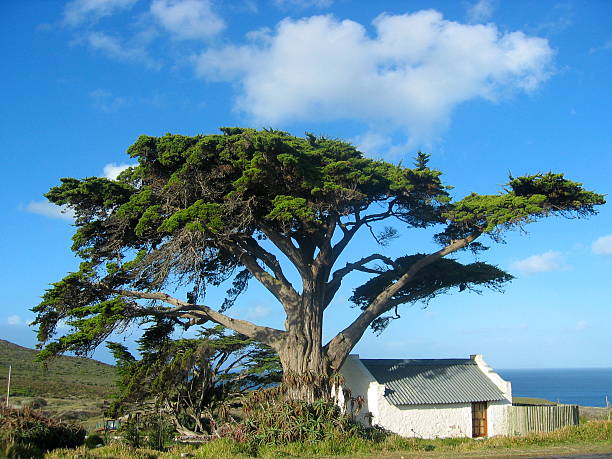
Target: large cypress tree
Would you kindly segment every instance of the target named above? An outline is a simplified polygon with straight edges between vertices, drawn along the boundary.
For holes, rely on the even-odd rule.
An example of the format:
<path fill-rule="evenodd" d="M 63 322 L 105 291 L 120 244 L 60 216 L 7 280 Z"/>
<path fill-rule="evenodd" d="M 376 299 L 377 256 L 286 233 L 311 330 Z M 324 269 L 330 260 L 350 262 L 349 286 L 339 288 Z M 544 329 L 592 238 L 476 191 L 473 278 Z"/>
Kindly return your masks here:
<path fill-rule="evenodd" d="M 328 393 L 329 378 L 338 368 L 369 326 L 383 329 L 399 305 L 425 300 L 448 291 L 483 287 L 498 288 L 511 279 L 510 274 L 483 262 L 464 264 L 447 256 L 466 249 L 483 250 L 482 237 L 499 242 L 505 233 L 547 216 L 585 217 L 596 213 L 595 206 L 605 203 L 602 195 L 587 191 L 561 174 L 549 173 L 511 178 L 498 195 L 471 194 L 453 202 L 439 172 L 429 167 L 426 154 L 419 153 L 412 168 L 368 158 L 348 143 L 309 135 L 302 139 L 280 131 L 226 128 L 218 135 L 140 137 L 127 153 L 139 163 L 121 174 L 116 181 L 97 177 L 82 179 L 66 178 L 46 195 L 51 202 L 73 208 L 77 227 L 72 248 L 83 260 L 79 270 L 52 285 L 36 308 L 40 343 L 47 343 L 41 357 L 67 351 L 88 353 L 115 331 L 156 318 L 171 318 L 176 324 L 187 328 L 210 320 L 274 348 L 283 364 L 285 386 L 290 397 L 311 400 Z M 277 299 L 286 317 L 284 330 L 270 328 L 229 316 L 231 307 L 253 277 Z M 345 328 L 327 343 L 322 342 L 323 313 L 346 278 L 356 271 L 370 273 L 371 279 L 356 288 L 352 299 L 360 307 Z M 363 245 L 350 244 L 359 232 L 368 232 L 380 243 L 388 242 L 398 231 L 404 232 L 435 227 L 439 249 L 425 254 L 417 247 L 398 247 L 399 258 L 363 252 Z M 202 299 L 207 287 L 229 281 L 233 284 L 222 304 L 204 304 Z M 55 338 L 56 325 L 64 319 L 73 327 L 70 333 Z M 301 286 L 288 281 L 287 266 L 293 265 L 299 274 Z M 336 261 L 345 252 L 354 260 L 339 268 Z M 183 299 L 167 294 L 179 286 L 188 292 Z M 373 225 L 387 225 L 387 229 L 377 235 Z"/>

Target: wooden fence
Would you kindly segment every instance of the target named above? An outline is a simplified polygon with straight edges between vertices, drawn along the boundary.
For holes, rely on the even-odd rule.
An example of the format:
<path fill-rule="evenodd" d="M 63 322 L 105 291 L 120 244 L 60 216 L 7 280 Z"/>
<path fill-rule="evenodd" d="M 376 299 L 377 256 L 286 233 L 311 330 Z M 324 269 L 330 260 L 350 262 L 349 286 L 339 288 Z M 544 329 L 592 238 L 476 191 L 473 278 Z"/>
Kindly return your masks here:
<path fill-rule="evenodd" d="M 576 405 L 557 405 L 553 406 L 513 406 L 509 407 L 509 412 L 510 434 L 515 435 L 523 435 L 532 432 L 548 432 L 570 425 L 577 425 L 579 422 L 579 407 Z"/>

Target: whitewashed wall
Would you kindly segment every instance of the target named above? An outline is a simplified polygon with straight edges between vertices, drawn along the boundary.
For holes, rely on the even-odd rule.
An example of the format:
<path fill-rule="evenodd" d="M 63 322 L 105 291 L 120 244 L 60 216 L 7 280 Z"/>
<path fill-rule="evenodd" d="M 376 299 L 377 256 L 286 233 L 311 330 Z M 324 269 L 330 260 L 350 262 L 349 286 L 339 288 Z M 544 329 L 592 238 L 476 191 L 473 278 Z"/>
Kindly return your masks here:
<path fill-rule="evenodd" d="M 378 383 L 359 359 L 358 355 L 349 355 L 341 371 L 345 380 L 345 385 L 350 391 L 353 397 L 360 395 L 367 401 L 357 416 L 357 420 L 366 425 L 371 424 L 367 414 L 372 413 L 371 422 L 405 437 L 436 438 L 461 437 L 472 437 L 471 404 L 406 405 L 398 406 L 389 403 L 384 396 L 385 386 Z M 511 404 L 511 384 L 502 379 L 484 361 L 480 355 L 471 356 L 483 371 L 499 388 L 508 400 L 489 403 L 487 411 L 487 426 L 488 436 L 505 435 L 509 434 L 508 409 Z M 340 393 L 340 404 L 344 401 Z"/>
<path fill-rule="evenodd" d="M 376 400 L 371 405 L 373 417 L 373 423 L 405 437 L 434 438 L 463 437 L 471 437 L 472 432 L 471 417 L 471 404 L 409 405 L 397 406 L 389 403 L 384 396 L 385 387 L 375 382 L 370 385 L 368 396 L 370 401 Z"/>
<path fill-rule="evenodd" d="M 509 410 L 512 405 L 508 400 L 504 401 L 489 402 L 489 405 L 487 409 L 487 432 L 489 437 L 501 435 L 510 435 L 510 430 L 509 417 L 510 413 Z"/>
<path fill-rule="evenodd" d="M 509 414 L 509 408 L 512 404 L 512 392 L 511 383 L 502 379 L 485 361 L 482 355 L 476 354 L 470 356 L 475 362 L 483 373 L 498 387 L 507 400 L 494 402 L 490 402 L 487 411 L 487 428 L 488 436 L 505 435 L 510 435 Z"/>
<path fill-rule="evenodd" d="M 359 412 L 356 417 L 358 421 L 365 425 L 370 425 L 369 420 L 366 415 L 373 410 L 369 407 L 368 394 L 369 385 L 374 382 L 374 378 L 364 365 L 361 362 L 358 355 L 349 355 L 342 367 L 341 372 L 345 380 L 345 388 L 349 390 L 352 397 L 362 396 L 365 400 L 365 403 Z M 341 407 L 345 405 L 344 394 L 340 390 L 340 394 L 335 394 Z"/>
<path fill-rule="evenodd" d="M 470 355 L 472 361 L 473 359 L 479 368 L 500 390 L 506 399 L 512 404 L 512 396 L 511 383 L 502 379 L 484 360 L 483 356 L 480 354 Z"/>

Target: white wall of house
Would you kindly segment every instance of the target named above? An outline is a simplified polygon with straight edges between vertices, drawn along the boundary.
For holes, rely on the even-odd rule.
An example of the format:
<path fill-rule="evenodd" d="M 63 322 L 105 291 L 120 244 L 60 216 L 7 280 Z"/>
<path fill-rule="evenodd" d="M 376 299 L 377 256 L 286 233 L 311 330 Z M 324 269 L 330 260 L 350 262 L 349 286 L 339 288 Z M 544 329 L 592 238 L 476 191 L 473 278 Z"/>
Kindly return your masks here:
<path fill-rule="evenodd" d="M 385 386 L 378 383 L 356 355 L 349 355 L 341 371 L 345 380 L 345 388 L 349 390 L 352 397 L 363 396 L 366 401 L 356 418 L 365 425 L 378 425 L 386 429 L 406 437 L 435 438 L 462 437 L 472 437 L 471 403 L 453 404 L 403 405 L 397 406 L 389 403 L 384 396 Z M 487 376 L 497 385 L 508 400 L 489 402 L 487 410 L 487 436 L 508 435 L 508 408 L 511 404 L 511 384 L 503 380 L 484 361 L 480 355 L 471 356 Z M 342 404 L 345 397 L 340 393 L 338 401 Z"/>
<path fill-rule="evenodd" d="M 360 361 L 358 355 L 349 355 L 342 367 L 341 372 L 345 381 L 343 388 L 349 390 L 352 397 L 362 396 L 366 401 L 356 416 L 357 420 L 366 426 L 371 424 L 367 414 L 372 411 L 369 405 L 369 401 L 368 392 L 370 384 L 374 382 L 374 378 L 364 365 Z M 339 403 L 341 407 L 345 405 L 344 394 L 340 391 L 341 393 L 336 395 Z"/>
<path fill-rule="evenodd" d="M 463 437 L 471 437 L 472 432 L 471 417 L 471 404 L 441 404 L 419 405 L 405 405 L 397 406 L 389 403 L 384 396 L 385 386 L 373 381 L 368 392 L 368 399 L 375 402 L 370 404 L 373 416 L 372 423 L 405 437 L 432 438 Z"/>
<path fill-rule="evenodd" d="M 509 435 L 510 433 L 509 417 L 510 413 L 511 402 L 506 400 L 507 401 L 501 401 L 489 402 L 487 410 L 487 432 L 489 437 L 501 435 Z"/>
<path fill-rule="evenodd" d="M 505 435 L 510 435 L 509 416 L 509 408 L 512 404 L 512 394 L 511 383 L 502 379 L 484 360 L 482 355 L 476 354 L 470 356 L 475 362 L 483 373 L 498 387 L 507 400 L 494 402 L 490 402 L 487 411 L 487 428 L 488 436 Z"/>
<path fill-rule="evenodd" d="M 471 359 L 475 361 L 475 362 L 483 373 L 498 387 L 504 396 L 511 404 L 512 400 L 512 396 L 511 383 L 502 379 L 484 360 L 483 356 L 480 354 L 470 355 Z"/>

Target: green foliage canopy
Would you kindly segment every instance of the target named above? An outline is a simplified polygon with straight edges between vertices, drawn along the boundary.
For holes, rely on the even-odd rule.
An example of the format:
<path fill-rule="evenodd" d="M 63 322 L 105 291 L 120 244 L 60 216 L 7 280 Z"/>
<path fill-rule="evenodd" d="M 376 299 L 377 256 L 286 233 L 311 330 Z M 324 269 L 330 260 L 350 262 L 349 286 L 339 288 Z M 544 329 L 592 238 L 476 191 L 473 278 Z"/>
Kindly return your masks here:
<path fill-rule="evenodd" d="M 240 403 L 238 396 L 248 391 L 279 383 L 281 378 L 280 363 L 277 356 L 270 348 L 258 344 L 251 339 L 236 333 L 229 333 L 221 326 L 205 328 L 194 339 L 172 339 L 174 325 L 169 319 L 162 319 L 150 326 L 139 341 L 140 359 L 136 359 L 123 344 L 112 342 L 106 343 L 116 360 L 119 374 L 118 394 L 109 411 L 110 416 L 116 417 L 135 409 L 143 410 L 149 404 L 149 411 L 155 413 L 164 412 L 180 434 L 216 434 L 223 421 L 227 421 L 231 418 L 230 409 L 232 403 Z"/>
<path fill-rule="evenodd" d="M 161 137 L 142 136 L 127 151 L 139 163 L 112 180 L 102 178 L 64 179 L 46 195 L 51 202 L 74 208 L 76 227 L 72 248 L 83 260 L 79 270 L 53 285 L 36 308 L 40 343 L 48 343 L 41 357 L 67 351 L 88 353 L 114 331 L 136 321 L 171 318 L 175 324 L 186 327 L 211 320 L 267 344 L 280 352 L 285 369 L 306 349 L 318 349 L 317 354 L 302 360 L 327 362 L 323 366 L 337 369 L 369 325 L 381 330 L 392 316 L 384 316 L 400 304 L 426 300 L 455 287 L 460 291 L 484 287 L 499 288 L 512 277 L 488 263 L 463 264 L 443 257 L 462 250 L 485 250 L 478 238 L 485 234 L 500 242 L 505 232 L 548 216 L 585 217 L 594 214 L 605 198 L 554 172 L 511 178 L 500 193 L 491 195 L 472 194 L 453 202 L 439 171 L 429 168 L 428 155 L 419 152 L 413 168 L 368 158 L 346 142 L 311 135 L 301 138 L 278 131 L 222 127 L 222 134 L 190 136 L 168 135 Z M 380 244 L 388 243 L 397 233 L 432 226 L 439 230 L 434 238 L 441 248 L 432 254 L 402 253 L 396 260 L 374 253 L 334 271 L 334 265 L 360 229 L 367 228 Z M 282 304 L 287 317 L 286 330 L 275 330 L 225 315 L 253 277 L 267 288 Z M 362 270 L 375 276 L 356 290 L 353 298 L 361 310 L 357 318 L 327 344 L 320 343 L 320 318 L 347 275 Z M 224 303 L 213 307 L 200 304 L 208 287 L 232 280 Z M 303 278 L 301 291 L 289 282 L 277 254 L 283 254 Z M 74 331 L 53 341 L 58 320 L 66 320 Z M 187 300 L 175 299 L 162 291 L 171 287 L 188 289 Z M 373 226 L 388 222 L 392 224 L 376 235 Z M 374 261 L 384 264 L 375 268 L 368 265 Z"/>

